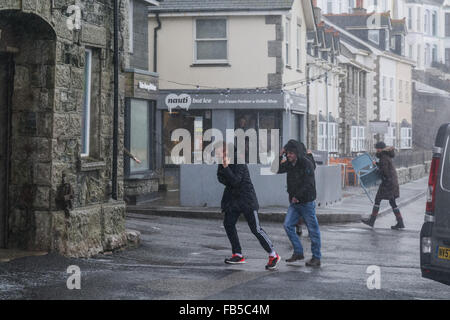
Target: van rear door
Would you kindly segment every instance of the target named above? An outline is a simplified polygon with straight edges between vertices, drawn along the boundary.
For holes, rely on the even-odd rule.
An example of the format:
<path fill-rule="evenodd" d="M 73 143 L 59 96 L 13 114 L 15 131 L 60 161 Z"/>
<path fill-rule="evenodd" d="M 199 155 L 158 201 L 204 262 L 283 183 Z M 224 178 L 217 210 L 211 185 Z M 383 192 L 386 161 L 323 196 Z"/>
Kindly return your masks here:
<path fill-rule="evenodd" d="M 438 180 L 436 185 L 435 204 L 435 210 L 434 214 L 435 218 L 432 235 L 432 241 L 431 264 L 437 267 L 447 269 L 450 273 L 450 125 L 448 125 L 446 129 L 440 130 L 438 139 L 442 149 Z"/>

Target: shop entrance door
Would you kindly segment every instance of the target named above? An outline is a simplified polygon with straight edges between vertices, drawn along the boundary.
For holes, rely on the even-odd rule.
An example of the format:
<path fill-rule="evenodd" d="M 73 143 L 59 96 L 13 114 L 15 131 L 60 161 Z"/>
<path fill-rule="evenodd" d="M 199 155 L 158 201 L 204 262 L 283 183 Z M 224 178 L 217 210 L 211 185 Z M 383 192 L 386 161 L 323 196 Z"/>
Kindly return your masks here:
<path fill-rule="evenodd" d="M 10 55 L 0 53 L 0 248 L 4 248 L 7 242 L 7 238 L 8 194 L 8 162 L 10 152 L 8 143 L 9 141 L 9 119 L 11 100 L 12 78 L 12 59 Z"/>

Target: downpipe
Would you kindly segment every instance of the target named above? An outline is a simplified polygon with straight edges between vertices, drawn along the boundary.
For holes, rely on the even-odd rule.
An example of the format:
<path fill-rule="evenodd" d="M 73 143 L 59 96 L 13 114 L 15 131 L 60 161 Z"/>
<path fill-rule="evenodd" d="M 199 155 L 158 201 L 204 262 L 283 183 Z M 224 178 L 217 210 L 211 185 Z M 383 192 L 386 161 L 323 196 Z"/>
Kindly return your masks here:
<path fill-rule="evenodd" d="M 118 200 L 118 149 L 119 127 L 119 62 L 119 9 L 118 0 L 114 0 L 113 12 L 114 26 L 114 92 L 114 98 L 113 121 L 113 148 L 112 171 L 112 197 L 114 200 Z"/>

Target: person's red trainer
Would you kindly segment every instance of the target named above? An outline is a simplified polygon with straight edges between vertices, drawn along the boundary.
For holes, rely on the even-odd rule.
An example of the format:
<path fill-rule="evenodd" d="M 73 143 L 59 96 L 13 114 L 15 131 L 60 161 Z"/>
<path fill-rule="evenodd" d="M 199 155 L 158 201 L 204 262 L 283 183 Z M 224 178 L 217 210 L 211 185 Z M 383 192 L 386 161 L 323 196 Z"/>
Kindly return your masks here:
<path fill-rule="evenodd" d="M 273 257 L 269 256 L 269 261 L 267 265 L 266 264 L 266 269 L 268 270 L 272 270 L 276 269 L 278 263 L 281 259 L 281 258 L 277 253 L 275 257 Z"/>
<path fill-rule="evenodd" d="M 225 259 L 225 263 L 228 264 L 241 264 L 246 263 L 245 258 L 242 256 L 236 255 L 238 254 L 233 254 L 231 258 L 227 259 Z"/>

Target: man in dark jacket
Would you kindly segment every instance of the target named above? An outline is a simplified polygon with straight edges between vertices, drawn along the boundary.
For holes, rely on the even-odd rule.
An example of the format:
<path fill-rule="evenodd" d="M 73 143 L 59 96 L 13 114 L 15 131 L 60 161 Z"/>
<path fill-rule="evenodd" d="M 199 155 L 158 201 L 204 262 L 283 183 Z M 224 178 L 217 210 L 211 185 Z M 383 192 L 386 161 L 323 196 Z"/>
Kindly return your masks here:
<path fill-rule="evenodd" d="M 379 160 L 377 165 L 382 178 L 382 182 L 377 192 L 371 218 L 362 220 L 363 223 L 373 227 L 379 211 L 381 202 L 383 200 L 388 200 L 396 217 L 397 223 L 396 225 L 391 227 L 392 229 L 397 230 L 403 229 L 405 228 L 401 213 L 396 203 L 396 199 L 400 196 L 398 179 L 396 170 L 392 160 L 395 156 L 395 151 L 394 147 L 387 147 L 384 142 L 378 142 L 375 146 L 376 152 L 377 150 L 376 156 Z"/>
<path fill-rule="evenodd" d="M 260 226 L 258 214 L 259 206 L 256 195 L 245 160 L 245 155 L 239 158 L 243 161 L 238 162 L 238 157 L 235 150 L 234 164 L 230 164 L 230 160 L 227 156 L 227 152 L 226 147 L 222 146 L 222 149 L 216 148 L 219 154 L 222 154 L 223 164 L 219 164 L 217 173 L 218 181 L 226 186 L 222 197 L 221 208 L 225 215 L 224 220 L 224 226 L 228 237 L 232 247 L 232 257 L 224 260 L 226 264 L 236 264 L 245 263 L 236 228 L 236 224 L 241 213 L 243 213 L 253 234 L 255 235 L 264 249 L 269 255 L 269 261 L 265 268 L 271 270 L 275 269 L 281 258 L 275 251 L 272 243 L 265 231 Z M 231 144 L 228 148 L 234 148 Z"/>
<path fill-rule="evenodd" d="M 319 226 L 315 210 L 316 191 L 315 178 L 315 162 L 310 159 L 306 154 L 306 148 L 298 142 L 291 139 L 281 151 L 280 156 L 278 173 L 287 173 L 287 186 L 290 205 L 284 223 L 284 227 L 289 238 L 294 248 L 294 252 L 291 258 L 286 260 L 288 262 L 293 262 L 304 259 L 304 253 L 302 245 L 298 236 L 295 231 L 295 227 L 298 222 L 300 217 L 302 217 L 307 227 L 311 241 L 312 259 L 307 262 L 305 266 L 318 267 L 321 263 L 321 238 Z"/>

